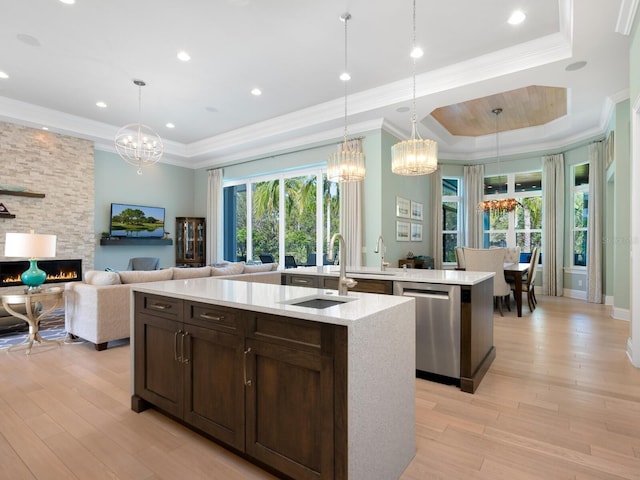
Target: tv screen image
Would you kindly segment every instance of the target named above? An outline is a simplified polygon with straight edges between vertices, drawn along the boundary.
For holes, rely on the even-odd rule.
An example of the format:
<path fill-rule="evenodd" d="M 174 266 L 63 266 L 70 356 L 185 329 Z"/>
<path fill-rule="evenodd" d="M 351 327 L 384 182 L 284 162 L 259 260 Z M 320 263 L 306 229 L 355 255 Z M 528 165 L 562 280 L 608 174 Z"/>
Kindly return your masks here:
<path fill-rule="evenodd" d="M 160 207 L 154 207 L 124 204 L 111 203 L 110 233 L 112 237 L 143 238 L 160 238 L 164 237 L 165 209 Z"/>

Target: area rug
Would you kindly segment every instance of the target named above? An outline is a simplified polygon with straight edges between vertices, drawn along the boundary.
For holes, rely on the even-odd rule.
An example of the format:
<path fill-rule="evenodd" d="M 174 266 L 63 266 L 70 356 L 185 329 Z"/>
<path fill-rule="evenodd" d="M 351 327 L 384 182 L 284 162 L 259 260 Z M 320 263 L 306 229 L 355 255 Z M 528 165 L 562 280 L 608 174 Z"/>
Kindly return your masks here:
<path fill-rule="evenodd" d="M 45 318 L 41 320 L 39 331 L 40 335 L 45 339 L 51 340 L 64 339 L 66 336 L 65 325 L 64 308 L 55 310 Z M 0 335 L 0 350 L 23 342 L 28 336 L 28 331 L 23 332 L 14 332 Z"/>

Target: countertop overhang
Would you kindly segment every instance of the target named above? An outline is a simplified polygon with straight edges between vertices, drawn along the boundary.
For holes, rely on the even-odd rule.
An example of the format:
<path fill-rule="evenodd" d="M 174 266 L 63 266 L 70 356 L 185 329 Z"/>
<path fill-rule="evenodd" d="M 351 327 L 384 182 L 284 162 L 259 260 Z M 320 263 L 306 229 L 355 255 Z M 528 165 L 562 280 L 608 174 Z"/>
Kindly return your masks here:
<path fill-rule="evenodd" d="M 475 285 L 495 276 L 495 272 L 475 272 L 456 270 L 443 270 L 388 268 L 383 271 L 378 267 L 346 267 L 347 277 L 409 282 L 419 282 L 440 284 L 463 285 Z M 290 274 L 298 274 L 322 276 L 339 276 L 339 266 L 319 266 L 317 267 L 300 267 L 284 270 L 283 273 Z"/>
<path fill-rule="evenodd" d="M 268 284 L 235 280 L 229 280 L 213 277 L 205 277 L 185 280 L 173 280 L 132 285 L 132 291 L 140 292 L 241 309 L 339 325 L 348 325 L 404 303 L 414 302 L 413 298 L 397 296 L 355 292 L 350 291 L 346 296 L 340 296 L 335 290 Z M 321 309 L 292 305 L 290 301 L 308 299 L 314 297 L 343 299 L 347 302 Z"/>

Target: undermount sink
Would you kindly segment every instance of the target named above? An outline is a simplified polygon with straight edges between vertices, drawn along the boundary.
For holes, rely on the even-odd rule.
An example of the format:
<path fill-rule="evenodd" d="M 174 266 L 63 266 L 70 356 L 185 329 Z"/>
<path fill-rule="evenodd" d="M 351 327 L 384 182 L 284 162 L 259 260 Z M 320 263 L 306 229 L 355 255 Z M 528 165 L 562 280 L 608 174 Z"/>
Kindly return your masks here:
<path fill-rule="evenodd" d="M 356 299 L 345 298 L 326 295 L 314 295 L 281 302 L 281 303 L 289 305 L 310 308 L 323 309 L 349 302 Z"/>

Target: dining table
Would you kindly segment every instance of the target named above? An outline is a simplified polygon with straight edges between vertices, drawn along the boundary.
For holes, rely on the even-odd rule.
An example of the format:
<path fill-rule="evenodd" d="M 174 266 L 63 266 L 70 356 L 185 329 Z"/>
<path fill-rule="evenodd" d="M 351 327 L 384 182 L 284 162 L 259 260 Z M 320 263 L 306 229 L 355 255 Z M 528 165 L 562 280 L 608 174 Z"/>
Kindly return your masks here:
<path fill-rule="evenodd" d="M 505 263 L 504 268 L 505 280 L 513 279 L 514 293 L 516 304 L 518 317 L 522 317 L 522 293 L 523 277 L 528 271 L 529 267 L 529 263 Z"/>

